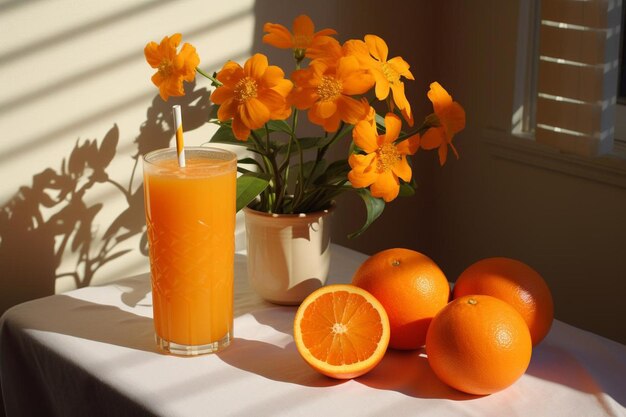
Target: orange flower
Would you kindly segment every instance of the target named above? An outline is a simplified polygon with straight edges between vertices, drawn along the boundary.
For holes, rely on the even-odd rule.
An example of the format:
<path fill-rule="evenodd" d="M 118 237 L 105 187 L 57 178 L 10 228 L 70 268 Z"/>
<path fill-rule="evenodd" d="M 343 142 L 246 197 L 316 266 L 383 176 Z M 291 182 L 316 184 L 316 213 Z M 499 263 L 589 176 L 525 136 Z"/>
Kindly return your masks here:
<path fill-rule="evenodd" d="M 291 110 L 287 103 L 286 98 L 293 86 L 291 82 L 284 78 L 284 72 L 278 66 L 269 66 L 267 57 L 261 54 L 256 54 L 247 60 L 243 68 L 237 63 L 230 61 L 225 64 L 216 77 L 223 85 L 215 89 L 210 98 L 215 103 L 221 105 L 218 111 L 218 119 L 223 122 L 232 119 L 232 129 L 236 138 L 246 142 L 252 129 L 258 129 L 270 120 L 283 120 L 290 116 Z"/>
<path fill-rule="evenodd" d="M 307 50 L 307 56 L 313 60 L 322 62 L 329 67 L 336 67 L 341 58 L 347 55 L 345 48 L 335 39 L 329 37 L 328 40 L 312 47 Z"/>
<path fill-rule="evenodd" d="M 339 127 L 340 120 L 353 125 L 366 116 L 370 105 L 348 96 L 358 94 L 363 94 L 373 86 L 373 79 L 369 73 L 361 67 L 355 57 L 342 57 L 336 68 L 330 67 L 322 61 L 317 60 L 312 62 L 306 69 L 295 71 L 292 75 L 295 86 L 291 96 L 292 103 L 300 110 L 309 109 L 308 116 L 312 123 L 322 126 L 328 132 L 336 131 Z"/>
<path fill-rule="evenodd" d="M 184 96 L 183 81 L 193 81 L 195 78 L 196 67 L 200 64 L 200 60 L 195 48 L 190 43 L 185 43 L 182 47 L 180 53 L 177 53 L 177 48 L 182 39 L 182 35 L 178 33 L 169 37 L 165 36 L 159 45 L 154 42 L 148 43 L 144 50 L 145 57 L 150 66 L 159 70 L 151 78 L 153 83 L 158 87 L 161 98 L 167 102 L 169 96 Z"/>
<path fill-rule="evenodd" d="M 346 42 L 345 48 L 348 54 L 356 56 L 361 63 L 369 67 L 375 79 L 376 85 L 375 91 L 376 97 L 380 100 L 385 100 L 391 91 L 393 97 L 393 101 L 410 125 L 413 126 L 413 118 L 410 105 L 406 97 L 404 89 L 404 84 L 401 80 L 401 76 L 414 81 L 413 76 L 409 69 L 409 65 L 402 57 L 397 57 L 387 60 L 388 54 L 388 47 L 384 40 L 375 35 L 365 35 L 365 42 L 358 40 L 351 40 Z"/>
<path fill-rule="evenodd" d="M 314 33 L 315 28 L 311 19 L 306 15 L 300 15 L 294 19 L 293 26 L 293 34 L 284 26 L 280 24 L 265 23 L 263 31 L 267 32 L 263 38 L 263 42 L 267 43 L 276 47 L 284 49 L 292 49 L 295 57 L 299 62 L 306 56 L 308 56 L 307 51 L 311 48 L 317 48 L 322 44 L 332 39 L 329 35 L 335 35 L 337 32 L 331 29 L 324 29 Z"/>
<path fill-rule="evenodd" d="M 358 122 L 353 131 L 353 138 L 356 145 L 367 154 L 352 154 L 348 161 L 351 169 L 347 176 L 353 187 L 358 188 L 370 187 L 372 196 L 382 198 L 387 202 L 394 200 L 399 195 L 399 177 L 406 182 L 411 180 L 412 172 L 405 156 L 415 153 L 416 149 L 412 147 L 408 141 L 403 141 L 397 145 L 393 143 L 399 136 L 402 124 L 400 118 L 392 113 L 388 113 L 385 117 L 386 134 L 378 135 L 375 125 L 365 120 Z"/>
<path fill-rule="evenodd" d="M 432 126 L 419 138 L 419 146 L 424 149 L 429 150 L 438 148 L 439 159 L 441 165 L 445 164 L 449 145 L 458 159 L 458 153 L 452 142 L 454 135 L 464 129 L 465 125 L 465 112 L 462 106 L 457 102 L 453 101 L 451 96 L 447 92 L 438 82 L 433 82 L 430 86 L 428 97 L 433 104 L 434 114 L 427 116 L 427 122 Z"/>

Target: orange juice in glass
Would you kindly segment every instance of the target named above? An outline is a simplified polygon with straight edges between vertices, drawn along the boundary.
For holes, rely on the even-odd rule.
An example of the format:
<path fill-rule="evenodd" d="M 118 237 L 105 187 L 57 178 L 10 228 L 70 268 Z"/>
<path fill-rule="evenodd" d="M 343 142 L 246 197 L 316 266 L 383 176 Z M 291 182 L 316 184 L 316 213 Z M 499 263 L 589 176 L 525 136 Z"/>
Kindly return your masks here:
<path fill-rule="evenodd" d="M 158 346 L 169 353 L 188 356 L 214 352 L 228 346 L 233 336 L 234 237 L 236 205 L 236 156 L 231 152 L 216 148 L 186 147 L 186 167 L 178 167 L 176 149 L 172 148 L 157 150 L 144 155 L 144 192 L 151 272 L 155 332 Z"/>

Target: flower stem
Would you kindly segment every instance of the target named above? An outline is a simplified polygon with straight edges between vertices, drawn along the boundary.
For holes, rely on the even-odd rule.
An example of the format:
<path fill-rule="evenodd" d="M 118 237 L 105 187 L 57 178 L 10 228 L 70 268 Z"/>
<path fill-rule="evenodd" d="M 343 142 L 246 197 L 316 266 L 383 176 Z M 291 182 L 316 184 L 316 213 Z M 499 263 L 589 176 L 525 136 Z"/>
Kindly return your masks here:
<path fill-rule="evenodd" d="M 283 169 L 285 173 L 284 178 L 283 187 L 279 195 L 277 206 L 281 207 L 288 191 L 288 185 L 290 165 L 291 151 L 294 140 L 295 133 L 295 129 L 297 125 L 298 110 L 294 108 L 291 130 L 289 139 L 285 158 L 280 167 L 278 171 L 279 175 L 282 175 Z"/>
<path fill-rule="evenodd" d="M 198 67 L 196 69 L 197 72 L 206 78 L 212 81 L 212 83 L 217 84 L 215 85 L 220 86 L 224 84 L 211 75 L 208 74 Z"/>
<path fill-rule="evenodd" d="M 320 159 L 324 157 L 327 151 L 336 141 L 345 136 L 349 131 L 349 129 L 343 130 L 345 126 L 345 122 L 342 121 L 340 127 L 337 131 L 333 137 L 326 145 L 321 148 L 321 157 Z"/>
<path fill-rule="evenodd" d="M 396 145 L 409 138 L 416 135 L 416 134 L 423 135 L 431 126 L 425 123 L 424 123 L 417 129 L 413 131 L 399 136 L 394 142 Z"/>
<path fill-rule="evenodd" d="M 274 184 L 276 176 L 274 171 L 272 162 L 269 157 L 269 155 L 264 152 L 264 147 L 261 140 L 255 132 L 251 129 L 251 137 L 255 148 L 257 153 L 260 154 L 263 160 L 264 167 L 264 171 L 268 173 L 274 180 Z M 272 190 L 274 188 L 271 184 L 263 193 L 266 197 L 266 201 L 263 205 L 262 209 L 270 212 L 273 204 L 275 200 L 274 198 L 275 196 Z"/>
<path fill-rule="evenodd" d="M 300 143 L 296 137 L 295 142 L 298 148 L 299 156 L 299 171 L 298 178 L 296 182 L 296 188 L 294 192 L 294 202 L 292 208 L 292 213 L 302 199 L 305 192 L 305 189 L 303 185 L 304 177 L 304 170 L 303 151 Z"/>

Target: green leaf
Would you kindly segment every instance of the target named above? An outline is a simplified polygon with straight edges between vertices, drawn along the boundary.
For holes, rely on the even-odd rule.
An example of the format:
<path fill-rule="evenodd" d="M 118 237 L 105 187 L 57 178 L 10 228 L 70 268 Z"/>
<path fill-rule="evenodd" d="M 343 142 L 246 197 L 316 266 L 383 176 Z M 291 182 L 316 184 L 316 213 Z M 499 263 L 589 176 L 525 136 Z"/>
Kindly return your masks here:
<path fill-rule="evenodd" d="M 378 129 L 384 132 L 386 130 L 384 117 L 376 113 L 375 118 Z"/>
<path fill-rule="evenodd" d="M 327 164 L 326 160 L 322 160 L 317 163 L 314 161 L 308 161 L 303 164 L 303 174 L 305 178 L 309 178 L 309 184 L 314 183 L 317 178 L 325 172 Z M 297 164 L 294 169 L 294 171 L 299 171 L 299 164 Z"/>
<path fill-rule="evenodd" d="M 291 128 L 288 123 L 284 120 L 271 120 L 267 122 L 267 126 L 269 130 L 273 132 L 278 131 L 289 133 L 291 133 Z"/>
<path fill-rule="evenodd" d="M 314 148 L 319 148 L 323 146 L 328 143 L 327 139 L 319 137 L 303 137 L 303 138 L 294 139 L 298 141 L 302 150 L 306 150 Z M 282 154 L 286 153 L 288 148 L 288 144 L 284 144 L 278 148 L 278 153 Z M 298 152 L 298 148 L 297 144 L 293 143 L 291 147 L 290 153 L 292 154 Z"/>
<path fill-rule="evenodd" d="M 413 182 L 407 183 L 402 182 L 400 185 L 399 196 L 400 197 L 409 197 L 415 195 L 416 191 L 416 187 Z"/>
<path fill-rule="evenodd" d="M 250 172 L 237 177 L 237 185 L 236 208 L 237 212 L 244 208 L 258 196 L 262 192 L 266 189 L 269 184 L 270 178 L 268 174 Z"/>
<path fill-rule="evenodd" d="M 291 135 L 291 129 L 289 125 L 283 120 L 271 120 L 266 123 L 268 129 L 270 133 L 275 132 L 284 132 Z M 265 126 L 261 127 L 261 128 L 254 130 L 254 133 L 260 138 L 265 138 L 267 132 Z"/>
<path fill-rule="evenodd" d="M 366 221 L 362 227 L 357 231 L 347 236 L 350 239 L 355 238 L 359 236 L 366 231 L 369 227 L 382 213 L 385 207 L 385 203 L 384 200 L 372 196 L 369 190 L 364 188 L 356 190 L 357 194 L 362 198 L 365 204 L 367 213 Z"/>
<path fill-rule="evenodd" d="M 339 160 L 335 161 L 329 165 L 324 174 L 320 176 L 316 182 L 318 184 L 332 184 L 338 181 L 345 180 L 347 175 L 351 168 L 348 163 L 344 158 Z"/>
<path fill-rule="evenodd" d="M 238 164 L 253 165 L 255 165 L 261 167 L 261 166 L 258 161 L 253 158 L 247 157 L 246 157 L 238 160 Z"/>
<path fill-rule="evenodd" d="M 243 174 L 245 174 L 255 172 L 248 169 L 238 166 L 237 168 L 237 172 L 239 172 Z"/>
<path fill-rule="evenodd" d="M 242 141 L 235 139 L 234 135 L 230 126 L 220 126 L 210 140 L 210 142 L 215 143 L 232 144 L 230 145 L 247 146 L 251 145 L 246 141 Z"/>

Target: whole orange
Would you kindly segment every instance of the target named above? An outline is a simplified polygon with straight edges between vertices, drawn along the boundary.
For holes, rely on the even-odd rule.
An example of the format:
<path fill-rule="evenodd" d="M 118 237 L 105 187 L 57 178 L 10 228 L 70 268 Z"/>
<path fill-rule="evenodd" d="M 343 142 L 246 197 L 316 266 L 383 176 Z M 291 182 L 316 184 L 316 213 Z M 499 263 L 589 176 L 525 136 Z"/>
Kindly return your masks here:
<path fill-rule="evenodd" d="M 546 283 L 539 273 L 521 261 L 502 257 L 494 257 L 481 260 L 468 267 L 458 278 L 453 288 L 453 299 L 468 295 L 477 294 L 491 295 L 509 303 L 522 315 L 530 330 L 533 346 L 541 342 L 550 329 L 554 314 L 554 307 L 551 293 Z"/>
<path fill-rule="evenodd" d="M 415 349 L 424 345 L 429 324 L 436 313 L 447 304 L 450 294 L 449 283 L 441 270 L 428 256 L 412 250 L 399 248 L 394 248 L 379 252 L 366 260 L 357 271 L 352 280 L 353 284 L 366 290 L 376 297 L 384 307 L 388 315 L 391 329 L 389 347 L 397 349 Z"/>
<path fill-rule="evenodd" d="M 521 315 L 511 306 L 505 302 L 494 297 L 483 295 L 472 295 L 453 300 L 435 316 L 429 328 L 426 341 L 426 351 L 429 363 L 435 374 L 445 383 L 456 389 L 470 394 L 483 395 L 490 394 L 508 387 L 524 374 L 530 362 L 532 345 L 529 331 Z"/>

